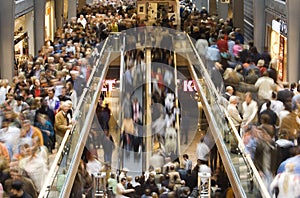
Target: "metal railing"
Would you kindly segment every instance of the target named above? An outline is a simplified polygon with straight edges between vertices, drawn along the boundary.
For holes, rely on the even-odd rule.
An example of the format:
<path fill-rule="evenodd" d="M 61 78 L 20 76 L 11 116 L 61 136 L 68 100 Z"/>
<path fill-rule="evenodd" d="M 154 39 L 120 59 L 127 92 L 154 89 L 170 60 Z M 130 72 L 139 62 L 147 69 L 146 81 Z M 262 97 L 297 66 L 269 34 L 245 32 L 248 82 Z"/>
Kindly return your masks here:
<path fill-rule="evenodd" d="M 109 66 L 110 56 L 112 52 L 112 47 L 110 46 L 113 37 L 110 35 L 104 42 L 95 65 L 94 65 L 89 79 L 84 89 L 74 113 L 73 125 L 72 129 L 67 131 L 60 146 L 41 191 L 40 190 L 39 198 L 52 197 L 69 197 L 71 192 L 80 161 L 81 156 L 85 145 L 96 109 L 99 96 L 101 92 L 101 88 Z"/>
<path fill-rule="evenodd" d="M 226 110 L 220 103 L 222 99 L 221 93 L 217 90 L 208 73 L 206 68 L 201 59 L 190 37 L 186 35 L 187 48 L 183 55 L 188 58 L 190 63 L 189 67 L 198 90 L 200 93 L 201 101 L 204 108 L 205 115 L 209 122 L 209 126 L 217 146 L 225 168 L 228 174 L 230 182 L 237 197 L 248 197 L 249 194 L 257 195 L 258 194 L 265 198 L 270 198 L 270 195 L 252 160 L 245 152 L 245 147 L 241 138 Z M 239 156 L 233 156 L 243 160 L 238 160 L 239 162 L 238 166 L 235 166 L 233 162 L 232 155 L 230 155 L 230 151 L 225 141 L 225 129 L 231 129 L 231 135 L 233 135 L 237 142 L 240 154 Z M 246 186 L 242 185 L 238 168 L 242 166 L 246 167 L 249 177 L 244 182 L 246 182 Z M 227 124 L 226 119 L 230 121 Z"/>
<path fill-rule="evenodd" d="M 265 198 L 269 198 L 270 195 L 250 157 L 245 152 L 244 145 L 239 135 L 226 111 L 219 102 L 221 97 L 209 75 L 189 36 L 183 33 L 172 32 L 180 36 L 180 40 L 175 43 L 174 51 L 189 60 L 190 65 L 188 67 L 195 82 L 207 120 L 209 121 L 209 126 L 211 130 L 229 178 L 230 182 L 237 197 L 246 197 L 250 193 L 256 193 Z M 100 89 L 104 78 L 108 69 L 111 51 L 116 50 L 109 46 L 113 41 L 113 37 L 109 35 L 103 46 L 97 63 L 94 67 L 89 80 L 87 86 L 84 90 L 74 114 L 75 124 L 71 130 L 67 132 L 63 139 L 61 146 L 53 163 L 46 181 L 40 193 L 39 197 L 69 197 L 74 181 L 77 172 L 80 159 L 89 131 L 95 111 L 100 93 Z M 246 166 L 253 182 L 246 183 L 249 185 L 254 184 L 253 189 L 246 189 L 246 187 L 241 185 L 241 180 L 239 177 L 237 169 L 232 160 L 232 156 L 224 140 L 225 135 L 224 131 L 226 127 L 232 129 L 232 135 L 236 138 L 240 152 L 240 166 Z M 226 116 L 229 122 L 224 121 Z"/>

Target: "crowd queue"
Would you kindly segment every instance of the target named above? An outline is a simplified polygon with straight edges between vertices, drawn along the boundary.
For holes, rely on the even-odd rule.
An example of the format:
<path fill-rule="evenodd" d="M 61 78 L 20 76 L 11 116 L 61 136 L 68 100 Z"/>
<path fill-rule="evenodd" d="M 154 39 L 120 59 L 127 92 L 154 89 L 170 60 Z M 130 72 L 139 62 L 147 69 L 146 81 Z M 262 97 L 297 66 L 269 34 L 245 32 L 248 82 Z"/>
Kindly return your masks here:
<path fill-rule="evenodd" d="M 135 27 L 143 27 L 147 21 L 139 19 L 134 5 L 130 2 L 113 4 L 98 3 L 86 6 L 78 12 L 78 16 L 57 30 L 53 41 L 47 41 L 35 57 L 30 55 L 21 61 L 16 61 L 18 71 L 12 82 L 5 79 L 0 79 L 0 196 L 21 197 L 37 197 L 43 185 L 51 163 L 51 159 L 67 130 L 71 129 L 74 121 L 72 116 L 90 74 L 91 69 L 98 57 L 102 41 L 112 32 L 118 32 Z M 299 197 L 299 174 L 300 150 L 298 146 L 300 127 L 300 85 L 296 82 L 287 83 L 278 81 L 276 57 L 271 57 L 267 50 L 260 53 L 251 41 L 246 47 L 240 28 L 233 27 L 231 19 L 219 19 L 217 15 L 208 13 L 206 9 L 197 10 L 190 1 L 180 2 L 181 29 L 195 39 L 195 45 L 209 72 L 218 90 L 225 87 L 224 96 L 227 100 L 226 107 L 245 144 L 247 149 L 271 193 L 276 192 L 279 197 Z M 233 193 L 223 168 L 217 167 L 211 168 L 209 161 L 210 149 L 203 139 L 195 149 L 198 160 L 193 164 L 186 153 L 180 162 L 176 156 L 176 133 L 175 123 L 179 110 L 174 104 L 174 92 L 172 92 L 172 71 L 158 66 L 152 73 L 153 91 L 152 99 L 154 104 L 161 103 L 163 107 L 153 107 L 153 163 L 145 173 L 132 179 L 125 167 L 118 175 L 111 171 L 112 151 L 116 147 L 109 128 L 110 109 L 100 102 L 96 112 L 96 118 L 102 130 L 92 128 L 90 142 L 95 146 L 85 150 L 76 175 L 71 197 L 92 196 L 92 174 L 101 171 L 109 172 L 105 182 L 109 190 L 107 194 L 112 197 L 197 197 L 198 171 L 212 174 L 213 185 L 218 186 L 218 190 L 214 193 L 215 197 L 232 197 Z M 141 140 L 135 137 L 140 130 L 135 130 L 135 125 L 143 123 L 142 109 L 137 98 L 131 98 L 126 95 L 128 105 L 124 109 L 124 121 L 121 128 L 123 148 L 137 152 L 143 150 Z M 127 50 L 126 55 L 126 67 L 125 76 L 127 85 L 133 87 L 145 78 L 143 74 L 145 70 L 144 53 L 138 50 Z M 172 65 L 174 56 L 169 50 L 153 49 L 153 61 Z M 151 25 L 174 28 L 173 21 L 164 16 Z M 104 149 L 104 164 L 98 160 L 97 149 Z M 142 36 L 137 36 L 133 42 L 143 42 Z M 207 185 L 207 180 L 203 177 L 200 184 Z M 219 74 L 225 84 L 221 83 L 215 72 Z M 232 152 L 236 152 L 236 147 L 232 144 Z M 149 38 L 155 37 L 154 33 Z"/>

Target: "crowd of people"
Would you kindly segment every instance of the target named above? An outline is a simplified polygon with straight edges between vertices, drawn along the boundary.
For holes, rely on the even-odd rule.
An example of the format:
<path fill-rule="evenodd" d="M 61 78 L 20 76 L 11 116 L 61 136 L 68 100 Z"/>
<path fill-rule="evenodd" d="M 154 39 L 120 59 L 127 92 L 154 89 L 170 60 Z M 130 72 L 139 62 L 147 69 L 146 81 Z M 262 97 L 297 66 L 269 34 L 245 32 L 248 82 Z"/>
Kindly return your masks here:
<path fill-rule="evenodd" d="M 67 130 L 71 129 L 74 123 L 73 114 L 90 74 L 92 68 L 99 55 L 102 41 L 113 31 L 120 31 L 134 26 L 136 21 L 132 19 L 134 8 L 129 4 L 118 9 L 112 5 L 86 5 L 83 10 L 79 11 L 77 16 L 55 32 L 54 40 L 46 41 L 36 56 L 29 55 L 17 63 L 17 74 L 10 83 L 7 79 L 0 79 L 0 115 L 0 144 L 1 162 L 0 183 L 6 196 L 17 197 L 24 194 L 28 194 L 32 197 L 37 197 L 43 185 L 53 158 Z M 99 122 L 102 128 L 102 143 L 106 141 L 111 144 L 103 144 L 107 151 L 113 150 L 114 143 L 110 135 L 107 123 L 102 120 L 103 112 L 107 110 L 100 105 L 99 110 L 102 115 Z M 85 156 L 86 161 L 95 162 L 94 155 Z M 104 161 L 111 162 L 111 154 L 106 153 Z M 86 172 L 86 165 L 82 165 L 85 169 L 77 174 Z M 116 27 L 117 22 L 121 24 Z M 93 169 L 91 164 L 90 169 Z"/>
<path fill-rule="evenodd" d="M 76 17 L 57 30 L 53 41 L 47 41 L 36 56 L 28 55 L 27 59 L 17 63 L 18 75 L 14 77 L 12 83 L 5 79 L 0 79 L 0 184 L 6 195 L 18 197 L 37 197 L 43 185 L 49 169 L 52 155 L 58 148 L 66 131 L 71 129 L 74 122 L 73 114 L 101 48 L 101 42 L 112 32 L 118 32 L 131 28 L 145 26 L 145 21 L 139 19 L 134 4 L 100 4 L 86 5 Z M 298 189 L 292 183 L 299 182 L 299 149 L 300 117 L 299 113 L 300 95 L 300 83 L 281 83 L 277 74 L 277 60 L 266 51 L 259 53 L 252 41 L 246 47 L 240 28 L 234 28 L 231 19 L 219 19 L 217 15 L 209 14 L 205 8 L 198 10 L 189 2 L 183 2 L 180 9 L 181 29 L 195 39 L 195 45 L 209 72 L 218 90 L 222 90 L 222 85 L 215 75 L 215 70 L 221 75 L 226 88 L 224 96 L 228 101 L 226 107 L 249 152 L 271 193 L 276 189 L 279 195 L 299 195 Z M 197 147 L 197 161 L 195 167 L 186 153 L 183 157 L 183 161 L 178 161 L 176 140 L 177 132 L 175 125 L 180 112 L 175 100 L 172 68 L 174 56 L 170 51 L 172 43 L 167 42 L 162 46 L 168 50 L 152 48 L 152 61 L 165 64 L 172 67 L 154 66 L 151 74 L 153 95 L 152 96 L 153 104 L 162 104 L 162 106 L 152 106 L 153 129 L 153 159 L 148 171 L 137 177 L 133 183 L 125 168 L 118 177 L 111 171 L 112 151 L 115 145 L 109 129 L 110 110 L 100 102 L 96 112 L 96 117 L 101 129 L 92 129 L 88 145 L 94 145 L 84 152 L 75 180 L 71 197 L 92 196 L 92 174 L 101 170 L 108 172 L 106 182 L 113 197 L 196 197 L 198 192 L 194 190 L 198 185 L 198 171 L 211 174 L 213 183 L 219 187 L 214 197 L 219 197 L 223 194 L 231 194 L 229 182 L 222 168 L 215 167 L 212 171 L 209 165 L 209 149 L 202 140 Z M 126 69 L 125 73 L 126 89 L 130 94 L 124 94 L 123 108 L 124 118 L 121 129 L 123 145 L 124 149 L 139 152 L 144 149 L 141 139 L 143 131 L 135 128 L 143 123 L 143 110 L 137 98 L 131 98 L 130 93 L 144 80 L 146 68 L 143 51 L 133 50 L 129 47 L 125 57 Z M 164 18 L 151 25 L 173 28 L 172 19 Z M 141 32 L 138 36 L 133 37 L 129 44 L 143 43 L 144 36 Z M 97 158 L 97 150 L 100 146 L 104 151 L 104 166 Z M 173 38 L 165 32 L 165 39 L 169 42 Z M 205 185 L 207 181 L 203 177 L 200 182 Z M 164 42 L 164 38 L 158 41 L 153 38 L 153 42 Z M 149 38 L 155 37 L 152 31 Z"/>

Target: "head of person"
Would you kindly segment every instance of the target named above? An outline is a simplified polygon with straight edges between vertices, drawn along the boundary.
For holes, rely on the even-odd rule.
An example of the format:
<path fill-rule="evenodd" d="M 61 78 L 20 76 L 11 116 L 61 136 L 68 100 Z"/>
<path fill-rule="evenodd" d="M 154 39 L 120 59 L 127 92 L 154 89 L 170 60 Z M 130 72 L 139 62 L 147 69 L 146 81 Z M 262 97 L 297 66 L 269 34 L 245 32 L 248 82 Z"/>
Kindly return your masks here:
<path fill-rule="evenodd" d="M 234 90 L 232 86 L 227 86 L 226 88 L 226 92 L 232 95 L 234 91 Z"/>
<path fill-rule="evenodd" d="M 15 196 L 19 196 L 20 194 L 21 192 L 22 194 L 23 189 L 23 185 L 24 185 L 22 181 L 20 180 L 16 180 L 12 182 L 11 187 L 11 191 L 10 191 L 13 196 L 11 197 Z"/>
<path fill-rule="evenodd" d="M 124 177 L 125 178 L 121 178 L 121 180 L 120 180 L 122 185 L 125 185 L 126 183 L 126 178 Z"/>
<path fill-rule="evenodd" d="M 188 160 L 189 158 L 190 157 L 186 154 L 184 154 L 183 157 L 184 160 Z"/>
<path fill-rule="evenodd" d="M 28 132 L 30 129 L 31 124 L 29 120 L 24 120 L 22 123 L 22 130 L 25 130 L 23 131 Z"/>
<path fill-rule="evenodd" d="M 60 106 L 60 109 L 65 113 L 67 113 L 70 108 L 68 104 L 69 103 L 63 102 L 62 102 Z"/>
<path fill-rule="evenodd" d="M 236 96 L 231 96 L 229 99 L 230 104 L 236 104 L 234 105 L 238 104 L 238 97 Z"/>
<path fill-rule="evenodd" d="M 17 95 L 16 97 L 15 95 L 15 99 L 16 101 L 18 106 L 20 106 L 21 105 L 23 100 L 23 96 Z"/>
<path fill-rule="evenodd" d="M 48 96 L 51 100 L 53 98 L 55 93 L 55 89 L 53 88 L 49 88 L 47 92 L 48 94 Z"/>
<path fill-rule="evenodd" d="M 251 104 L 250 103 L 252 100 L 252 93 L 251 92 L 247 92 L 245 95 L 245 101 L 247 104 Z"/>

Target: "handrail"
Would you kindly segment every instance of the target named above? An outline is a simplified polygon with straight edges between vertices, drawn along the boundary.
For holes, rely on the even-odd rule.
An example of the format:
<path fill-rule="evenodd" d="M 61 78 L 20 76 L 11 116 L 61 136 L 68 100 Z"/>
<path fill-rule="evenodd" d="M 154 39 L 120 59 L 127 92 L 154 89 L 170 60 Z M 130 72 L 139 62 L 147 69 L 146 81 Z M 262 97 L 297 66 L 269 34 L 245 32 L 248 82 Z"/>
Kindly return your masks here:
<path fill-rule="evenodd" d="M 242 140 L 237 131 L 231 119 L 228 114 L 227 110 L 222 107 L 222 109 L 229 121 L 229 124 L 233 131 L 237 139 L 239 148 L 242 154 L 243 159 L 245 160 L 252 170 L 256 180 L 258 182 L 258 186 L 260 189 L 261 195 L 265 198 L 270 198 L 270 195 L 258 172 L 250 157 L 245 153 L 245 147 Z M 212 81 L 205 68 L 201 58 L 200 57 L 196 50 L 192 41 L 188 34 L 186 34 L 189 41 L 191 45 L 193 51 L 197 58 L 200 63 L 202 74 L 204 77 L 205 82 L 209 84 L 216 97 L 217 101 L 220 101 L 221 96 L 220 95 L 216 89 Z M 237 179 L 239 178 L 234 178 L 235 182 L 239 182 L 234 186 L 233 187 L 236 193 L 237 192 L 241 193 L 241 195 L 245 195 L 242 197 L 246 197 L 244 190 L 244 189 L 241 188 L 240 183 Z M 210 118 L 213 114 L 209 114 L 212 112 L 207 112 L 206 116 Z M 226 146 L 223 141 L 219 141 L 223 143 L 221 148 L 225 148 Z M 199 82 L 197 81 L 196 80 L 197 86 L 200 86 Z M 201 101 L 204 101 L 205 105 L 207 105 L 206 100 L 207 99 Z M 234 164 L 230 163 L 233 169 L 231 170 L 234 170 L 233 165 Z M 217 131 L 215 134 L 212 135 L 218 135 Z M 219 136 L 218 138 L 223 138 Z M 203 96 L 200 93 L 201 97 Z M 218 140 L 216 143 L 219 142 Z M 220 149 L 219 146 L 218 149 Z M 226 157 L 228 157 L 227 154 Z M 210 106 L 209 109 L 210 111 Z M 205 107 L 204 110 L 206 109 Z M 224 159 L 223 162 L 224 164 Z"/>
<path fill-rule="evenodd" d="M 104 41 L 103 46 L 99 54 L 99 57 L 96 63 L 93 67 L 93 69 L 90 75 L 90 79 L 89 77 L 87 84 L 87 87 L 90 87 L 90 83 L 92 82 L 92 78 L 94 75 L 96 71 L 99 66 L 100 65 L 98 65 L 101 58 L 104 52 L 105 48 L 107 45 L 109 38 L 108 38 Z"/>
<path fill-rule="evenodd" d="M 204 97 L 205 95 L 204 91 L 198 80 L 195 80 L 196 87 L 197 87 L 200 94 L 199 95 L 201 99 L 202 105 L 206 108 L 203 108 L 204 111 L 210 127 L 211 131 L 219 151 L 223 163 L 227 173 L 232 173 L 227 175 L 233 188 L 236 196 L 239 197 L 247 197 L 245 192 L 243 188 L 241 187 L 240 183 L 241 183 L 235 170 L 235 169 L 225 145 L 219 132 L 218 131 L 218 126 L 215 119 L 214 118 L 213 113 L 209 104 L 208 103 L 207 99 Z M 193 79 L 197 79 L 198 78 L 196 72 L 190 63 L 189 65 L 191 74 Z"/>
<path fill-rule="evenodd" d="M 94 116 L 96 110 L 98 99 L 100 95 L 101 91 L 100 91 L 103 84 L 103 80 L 107 72 L 109 65 L 108 66 L 109 57 L 106 60 L 106 61 L 105 65 L 101 73 L 100 79 L 100 83 L 97 84 L 96 90 L 91 102 L 91 107 L 90 107 L 86 117 L 86 121 L 84 124 L 80 133 L 80 136 L 74 152 L 74 154 L 70 164 L 70 167 L 67 173 L 65 182 L 62 188 L 62 190 L 59 197 L 63 198 L 68 197 L 69 197 L 72 189 L 75 178 L 78 168 L 80 161 L 81 155 L 83 151 L 88 135 L 87 131 L 88 131 L 92 123 L 93 119 L 89 119 Z M 110 53 L 109 51 L 109 56 L 110 56 L 111 51 Z"/>
<path fill-rule="evenodd" d="M 177 110 L 179 107 L 178 96 L 179 98 L 178 93 L 177 76 L 177 64 L 176 53 L 174 49 L 174 75 L 175 91 L 175 105 Z M 177 153 L 178 155 L 181 154 L 180 139 L 180 135 L 181 137 L 180 132 L 181 134 L 180 127 L 179 114 L 177 111 L 176 116 L 176 124 L 175 128 L 177 129 Z"/>
<path fill-rule="evenodd" d="M 85 96 L 86 96 L 88 92 L 88 88 L 85 87 L 80 98 L 74 113 L 74 122 L 71 130 L 67 130 L 66 132 L 56 155 L 53 162 L 48 174 L 46 178 L 43 186 L 40 192 L 38 197 L 41 198 L 48 197 L 49 194 L 51 190 L 51 187 L 53 184 L 58 171 L 59 171 L 59 167 L 64 157 L 64 152 L 66 148 L 68 142 L 70 141 L 71 137 L 76 129 L 77 124 L 79 120 L 81 113 L 81 109 L 82 105 L 85 105 L 85 100 L 86 100 Z M 99 57 L 97 61 L 97 63 L 94 67 L 90 77 L 88 81 L 87 85 L 89 85 L 93 76 L 94 75 L 96 70 L 99 66 L 98 64 L 104 52 L 104 49 L 106 45 L 107 47 L 108 38 L 107 38 L 104 43 Z"/>
<path fill-rule="evenodd" d="M 119 115 L 117 125 L 118 123 L 118 130 L 120 130 L 122 125 L 123 115 L 123 102 L 122 104 L 124 91 L 123 88 L 124 84 L 123 79 L 124 81 L 124 71 L 125 65 L 124 58 L 124 54 L 126 42 L 125 37 L 126 37 L 124 34 L 123 41 L 123 46 L 121 46 L 121 50 L 120 65 L 120 75 L 119 98 Z M 118 149 L 119 149 L 118 157 L 119 156 L 118 160 L 118 164 L 117 166 L 120 171 L 123 167 L 123 163 L 124 149 L 121 148 L 121 146 L 122 130 L 120 133 Z"/>

